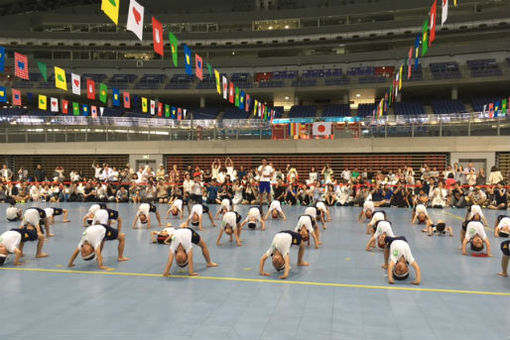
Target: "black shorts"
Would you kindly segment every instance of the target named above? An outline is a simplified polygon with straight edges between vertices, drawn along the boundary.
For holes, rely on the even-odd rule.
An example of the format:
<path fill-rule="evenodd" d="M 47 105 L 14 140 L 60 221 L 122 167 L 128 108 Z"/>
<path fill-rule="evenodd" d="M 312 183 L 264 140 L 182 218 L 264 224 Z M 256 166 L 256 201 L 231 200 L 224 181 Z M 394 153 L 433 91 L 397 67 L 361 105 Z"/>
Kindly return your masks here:
<path fill-rule="evenodd" d="M 104 239 L 102 240 L 106 241 L 111 240 L 116 240 L 118 237 L 118 230 L 112 227 L 107 225 L 103 225 L 103 226 L 106 230 Z"/>
<path fill-rule="evenodd" d="M 37 210 L 41 219 L 42 219 L 46 218 L 46 212 L 42 209 L 34 207 L 28 209 L 26 210 L 33 209 Z"/>
<path fill-rule="evenodd" d="M 191 242 L 196 245 L 198 245 L 201 239 L 200 235 L 192 229 L 190 228 L 185 228 L 190 230 L 192 234 Z"/>
<path fill-rule="evenodd" d="M 466 220 L 468 221 L 464 221 L 462 224 L 462 229 L 465 233 L 467 229 L 467 224 L 471 221 Z"/>
<path fill-rule="evenodd" d="M 239 214 L 240 213 L 234 212 L 236 215 L 236 223 L 240 223 L 242 219 L 241 215 Z"/>
<path fill-rule="evenodd" d="M 21 220 L 19 217 L 16 217 L 12 219 L 7 218 L 7 219 L 9 222 L 13 222 Z"/>
<path fill-rule="evenodd" d="M 503 218 L 508 217 L 507 215 L 498 215 L 497 220 L 497 222 L 500 222 Z"/>
<path fill-rule="evenodd" d="M 158 208 L 154 205 L 150 203 L 148 204 L 150 205 L 149 212 L 156 213 L 157 209 Z"/>
<path fill-rule="evenodd" d="M 22 228 L 20 229 L 11 229 L 11 231 L 15 231 L 21 234 L 22 237 L 21 242 L 32 241 L 36 241 L 38 238 L 37 231 L 33 229 Z"/>
<path fill-rule="evenodd" d="M 510 256 L 510 240 L 507 240 L 502 242 L 500 247 L 503 254 L 507 256 Z"/>
<path fill-rule="evenodd" d="M 119 215 L 118 211 L 110 209 L 105 209 L 108 213 L 108 219 L 111 220 L 118 220 Z"/>
<path fill-rule="evenodd" d="M 62 215 L 63 211 L 63 209 L 59 208 L 53 208 L 53 216 L 57 216 Z"/>
<path fill-rule="evenodd" d="M 104 203 L 97 203 L 100 207 L 100 209 L 102 209 L 106 210 L 107 209 L 107 205 Z"/>
<path fill-rule="evenodd" d="M 203 211 L 203 213 L 209 213 L 209 207 L 205 205 L 202 205 Z"/>

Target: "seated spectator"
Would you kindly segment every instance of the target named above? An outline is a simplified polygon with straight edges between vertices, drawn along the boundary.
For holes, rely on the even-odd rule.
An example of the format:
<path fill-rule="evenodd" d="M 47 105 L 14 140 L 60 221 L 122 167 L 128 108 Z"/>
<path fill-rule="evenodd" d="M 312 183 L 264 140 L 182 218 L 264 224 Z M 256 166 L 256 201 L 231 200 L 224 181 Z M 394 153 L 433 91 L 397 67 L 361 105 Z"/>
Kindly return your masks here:
<path fill-rule="evenodd" d="M 117 191 L 115 200 L 116 200 L 117 203 L 121 203 L 128 202 L 129 200 L 129 194 L 127 190 L 124 186 L 121 186 L 119 190 Z"/>
<path fill-rule="evenodd" d="M 506 190 L 503 185 L 503 182 L 499 182 L 496 188 L 492 188 L 493 192 L 494 199 L 488 206 L 489 209 L 496 210 L 502 210 L 507 209 L 508 205 L 507 194 Z"/>
<path fill-rule="evenodd" d="M 495 185 L 503 181 L 504 179 L 500 171 L 496 166 L 492 166 L 491 169 L 488 181 L 488 184 L 493 185 Z"/>
<path fill-rule="evenodd" d="M 297 183 L 293 181 L 293 182 L 289 184 L 286 190 L 285 197 L 285 202 L 289 205 L 296 205 L 298 201 L 297 202 L 298 194 L 298 187 Z"/>
<path fill-rule="evenodd" d="M 479 205 L 483 207 L 486 204 L 487 198 L 486 194 L 478 187 L 476 187 L 467 195 L 466 199 L 467 205 Z"/>
<path fill-rule="evenodd" d="M 33 202 L 37 202 L 41 200 L 41 189 L 39 184 L 37 183 L 33 185 L 32 185 L 29 191 L 30 196 L 30 200 Z"/>
<path fill-rule="evenodd" d="M 318 174 L 315 168 L 316 167 L 311 167 L 309 174 L 309 178 L 306 180 L 306 184 L 309 185 L 317 181 L 318 181 Z"/>
<path fill-rule="evenodd" d="M 164 174 L 162 179 L 161 177 L 158 181 L 156 188 L 156 193 L 157 201 L 160 203 L 167 203 L 168 201 L 168 188 L 166 184 L 165 184 L 163 180 L 164 178 Z"/>
<path fill-rule="evenodd" d="M 335 191 L 334 185 L 332 184 L 328 184 L 326 188 L 324 199 L 325 204 L 329 206 L 334 206 L 337 202 L 337 194 Z"/>
<path fill-rule="evenodd" d="M 408 207 L 408 203 L 406 197 L 406 190 L 402 182 L 398 182 L 390 201 L 390 205 L 403 208 Z"/>
<path fill-rule="evenodd" d="M 349 183 L 344 181 L 344 182 L 337 186 L 336 193 L 335 191 L 336 201 L 336 205 L 343 206 L 345 206 L 350 205 L 352 192 L 353 192 L 352 187 Z"/>
<path fill-rule="evenodd" d="M 447 202 L 448 193 L 444 186 L 443 182 L 439 180 L 438 185 L 438 186 L 433 189 L 431 196 L 431 206 L 434 208 L 443 208 L 446 206 Z"/>
<path fill-rule="evenodd" d="M 466 204 L 465 197 L 464 189 L 460 186 L 460 182 L 457 181 L 454 185 L 454 187 L 451 191 L 451 196 L 450 194 L 451 199 L 450 204 L 451 207 L 460 208 L 465 208 Z"/>
<path fill-rule="evenodd" d="M 285 199 L 286 188 L 281 178 L 278 178 L 276 183 L 273 187 L 274 199 L 275 200 L 279 201 L 280 203 L 284 201 Z"/>

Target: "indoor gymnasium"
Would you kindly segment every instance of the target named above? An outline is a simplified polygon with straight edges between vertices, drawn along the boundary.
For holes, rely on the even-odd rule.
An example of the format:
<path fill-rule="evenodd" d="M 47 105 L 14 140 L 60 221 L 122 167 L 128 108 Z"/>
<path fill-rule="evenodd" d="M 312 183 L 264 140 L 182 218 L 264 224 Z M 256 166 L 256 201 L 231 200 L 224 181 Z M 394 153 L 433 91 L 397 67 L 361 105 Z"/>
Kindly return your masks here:
<path fill-rule="evenodd" d="M 510 0 L 191 0 L 187 1 L 137 0 L 0 0 L 0 278 L 2 318 L 0 340 L 167 340 L 180 339 L 461 340 L 507 339 L 510 303 L 509 261 L 510 257 L 510 118 Z"/>

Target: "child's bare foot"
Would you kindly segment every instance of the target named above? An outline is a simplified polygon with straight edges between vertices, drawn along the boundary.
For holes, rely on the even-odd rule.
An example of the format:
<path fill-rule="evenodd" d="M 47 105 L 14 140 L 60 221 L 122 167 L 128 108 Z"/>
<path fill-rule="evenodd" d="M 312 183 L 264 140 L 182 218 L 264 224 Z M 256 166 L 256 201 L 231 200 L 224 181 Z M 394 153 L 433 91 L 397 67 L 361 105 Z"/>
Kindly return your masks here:
<path fill-rule="evenodd" d="M 119 259 L 118 257 L 118 262 L 128 261 L 130 259 L 126 257 L 120 257 Z"/>
<path fill-rule="evenodd" d="M 498 275 L 502 277 L 506 277 L 509 275 L 507 273 L 499 272 Z"/>
<path fill-rule="evenodd" d="M 38 254 L 34 257 L 39 258 L 47 257 L 50 256 L 46 253 L 41 253 L 39 254 Z"/>
<path fill-rule="evenodd" d="M 207 267 L 216 267 L 219 265 L 213 262 L 211 262 L 207 264 Z"/>

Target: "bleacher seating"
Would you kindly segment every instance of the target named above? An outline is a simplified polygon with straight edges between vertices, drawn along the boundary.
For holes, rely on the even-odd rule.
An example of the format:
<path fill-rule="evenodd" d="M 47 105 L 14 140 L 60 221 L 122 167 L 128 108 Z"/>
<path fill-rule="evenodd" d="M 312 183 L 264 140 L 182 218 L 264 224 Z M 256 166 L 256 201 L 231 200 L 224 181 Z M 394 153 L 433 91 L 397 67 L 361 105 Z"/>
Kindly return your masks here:
<path fill-rule="evenodd" d="M 292 86 L 295 87 L 311 87 L 316 86 L 317 81 L 315 80 L 317 79 L 308 79 L 304 80 L 296 80 L 292 82 Z"/>
<path fill-rule="evenodd" d="M 135 86 L 136 89 L 157 89 L 166 81 L 167 77 L 166 75 L 158 74 L 144 74 L 140 79 L 138 83 Z"/>
<path fill-rule="evenodd" d="M 186 74 L 179 74 L 175 75 L 171 78 L 169 83 L 164 87 L 167 89 L 187 89 L 191 87 L 191 83 L 192 83 L 194 79 L 195 78 L 191 76 Z"/>
<path fill-rule="evenodd" d="M 458 63 L 456 62 L 445 62 L 443 63 L 431 63 L 429 66 L 433 79 L 456 79 L 461 78 L 461 75 Z"/>
<path fill-rule="evenodd" d="M 344 77 L 334 78 L 329 78 L 325 79 L 325 85 L 346 85 L 350 83 L 350 78 L 343 76 Z"/>
<path fill-rule="evenodd" d="M 493 103 L 494 104 L 498 102 L 501 102 L 503 98 L 495 97 L 491 97 L 493 98 L 473 98 L 472 101 L 472 105 L 474 112 L 483 112 L 484 108 L 484 106 L 487 106 L 486 109 L 487 111 L 488 109 L 489 104 Z"/>
<path fill-rule="evenodd" d="M 271 88 L 284 87 L 284 81 L 282 80 L 278 80 L 276 81 L 272 80 L 270 81 L 263 81 L 259 82 L 259 87 L 262 88 Z"/>
<path fill-rule="evenodd" d="M 196 120 L 207 120 L 216 119 L 219 113 L 219 108 L 201 108 L 193 110 L 193 119 Z"/>
<path fill-rule="evenodd" d="M 275 80 L 295 79 L 298 77 L 298 71 L 296 70 L 292 71 L 276 71 L 272 73 L 272 79 Z"/>
<path fill-rule="evenodd" d="M 426 113 L 425 107 L 423 103 L 424 102 L 400 102 L 399 104 L 397 101 L 394 105 L 394 111 L 396 115 L 425 115 Z"/>
<path fill-rule="evenodd" d="M 123 115 L 123 111 L 121 109 L 115 108 L 105 108 L 103 112 L 102 116 L 107 117 L 120 117 Z M 98 115 L 101 115 L 100 111 L 99 113 L 98 111 Z"/>
<path fill-rule="evenodd" d="M 225 111 L 225 112 L 222 118 L 225 119 L 245 119 L 250 115 L 244 110 L 240 110 L 239 108 L 235 107 L 228 107 Z"/>
<path fill-rule="evenodd" d="M 91 79 L 95 81 L 97 87 L 100 82 L 103 82 L 108 78 L 106 74 L 82 74 L 81 77 L 81 86 L 84 90 L 87 86 L 86 81 L 87 79 Z M 49 78 L 49 82 L 54 84 L 54 75 L 52 74 Z M 66 73 L 67 79 L 71 79 L 71 75 L 67 74 Z"/>
<path fill-rule="evenodd" d="M 209 76 L 209 74 L 205 74 L 204 73 L 203 80 L 198 82 L 196 88 L 199 89 L 215 89 L 216 87 L 216 83 L 215 79 Z"/>
<path fill-rule="evenodd" d="M 350 106 L 347 104 L 339 104 L 335 105 L 328 105 L 324 106 L 322 116 L 325 117 L 346 117 L 351 115 L 350 112 Z"/>
<path fill-rule="evenodd" d="M 421 64 L 420 63 L 416 69 L 415 68 L 413 64 L 412 69 L 411 78 L 407 81 L 422 81 L 423 79 L 423 69 Z M 406 69 L 404 70 L 403 71 L 403 79 L 406 80 L 407 80 L 407 76 L 408 70 Z"/>
<path fill-rule="evenodd" d="M 315 117 L 317 114 L 317 110 L 316 106 L 292 106 L 289 112 L 289 118 L 298 118 Z"/>
<path fill-rule="evenodd" d="M 375 104 L 360 104 L 359 103 L 358 108 L 357 116 L 362 117 L 370 116 L 373 115 L 373 112 L 376 106 Z"/>
<path fill-rule="evenodd" d="M 132 84 L 134 84 L 136 80 L 138 77 L 134 74 L 114 74 L 109 80 L 109 85 L 116 88 L 121 89 L 125 89 L 130 88 Z"/>
<path fill-rule="evenodd" d="M 376 76 L 363 76 L 359 77 L 359 83 L 362 84 L 380 83 L 384 83 L 388 80 L 387 79 L 386 77 Z"/>
<path fill-rule="evenodd" d="M 347 74 L 347 75 L 352 77 L 359 76 L 370 76 L 374 75 L 375 69 L 374 67 L 352 67 L 348 69 Z"/>
<path fill-rule="evenodd" d="M 317 69 L 305 70 L 302 75 L 303 80 L 304 79 L 309 78 L 323 78 L 338 77 L 342 76 L 342 69 L 336 68 L 332 68 L 334 69 Z"/>
<path fill-rule="evenodd" d="M 450 114 L 463 113 L 467 112 L 463 103 L 459 100 L 436 100 L 431 102 L 432 109 L 435 114 Z"/>
<path fill-rule="evenodd" d="M 472 77 L 480 77 L 497 76 L 501 76 L 502 72 L 500 68 L 495 59 L 482 59 L 478 60 L 468 60 L 467 65 L 471 72 Z"/>
<path fill-rule="evenodd" d="M 275 106 L 274 109 L 275 110 L 275 114 L 274 118 L 282 118 L 282 117 L 284 113 L 284 107 L 282 106 Z"/>

